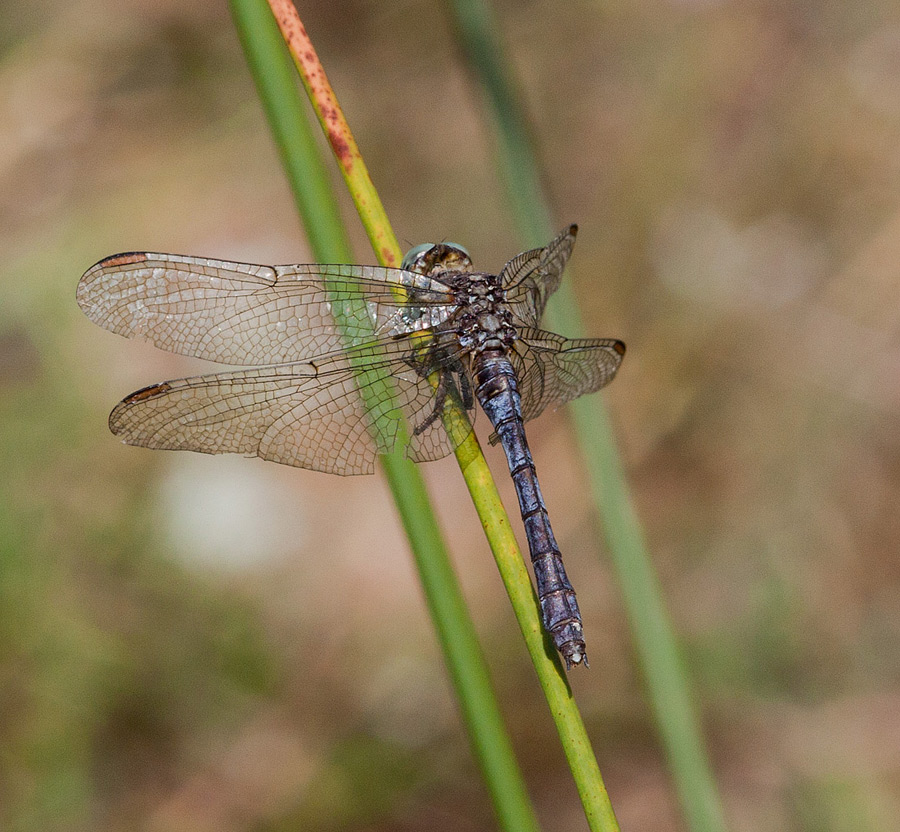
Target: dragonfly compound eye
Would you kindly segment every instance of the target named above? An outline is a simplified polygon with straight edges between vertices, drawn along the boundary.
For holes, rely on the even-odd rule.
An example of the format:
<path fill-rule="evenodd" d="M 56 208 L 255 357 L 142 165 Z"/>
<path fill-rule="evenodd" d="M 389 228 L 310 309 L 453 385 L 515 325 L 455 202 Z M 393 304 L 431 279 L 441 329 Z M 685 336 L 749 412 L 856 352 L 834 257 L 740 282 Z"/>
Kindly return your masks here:
<path fill-rule="evenodd" d="M 461 245 L 453 243 L 424 243 L 411 248 L 405 255 L 401 264 L 401 268 L 426 274 L 437 266 L 447 270 L 457 270 L 464 271 L 471 267 L 471 258 L 466 248 Z"/>
<path fill-rule="evenodd" d="M 434 244 L 430 243 L 426 243 L 413 246 L 404 256 L 400 267 L 408 270 L 413 268 L 418 260 L 421 260 L 426 252 L 432 248 Z"/>

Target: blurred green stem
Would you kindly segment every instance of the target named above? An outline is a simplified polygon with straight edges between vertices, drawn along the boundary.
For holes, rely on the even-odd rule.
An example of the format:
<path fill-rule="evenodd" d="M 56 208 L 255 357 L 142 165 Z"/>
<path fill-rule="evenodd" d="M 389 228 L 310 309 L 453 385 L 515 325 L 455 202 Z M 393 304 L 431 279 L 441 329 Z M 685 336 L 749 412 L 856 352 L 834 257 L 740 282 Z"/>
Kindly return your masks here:
<path fill-rule="evenodd" d="M 502 828 L 511 832 L 539 828 L 492 689 L 481 651 L 419 470 L 400 453 L 384 456 L 381 461 L 417 565 L 428 604 L 470 738 Z M 327 172 L 298 94 L 295 71 L 271 12 L 264 0 L 231 0 L 232 11 L 238 31 L 316 259 L 320 262 L 352 263 L 352 254 L 329 182 Z"/>
<path fill-rule="evenodd" d="M 596 397 L 578 399 L 571 405 L 575 428 L 590 477 L 591 486 L 621 588 L 651 704 L 686 818 L 693 832 L 722 832 L 726 829 L 723 810 L 712 773 L 687 677 L 678 653 L 676 641 L 616 449 L 612 427 L 603 401 Z M 543 245 L 555 233 L 523 107 L 506 60 L 500 35 L 489 5 L 483 0 L 449 0 L 448 6 L 469 67 L 485 97 L 497 131 L 498 161 L 521 237 L 527 246 Z M 549 306 L 546 316 L 551 328 L 579 338 L 584 330 L 573 290 L 564 282 Z"/>

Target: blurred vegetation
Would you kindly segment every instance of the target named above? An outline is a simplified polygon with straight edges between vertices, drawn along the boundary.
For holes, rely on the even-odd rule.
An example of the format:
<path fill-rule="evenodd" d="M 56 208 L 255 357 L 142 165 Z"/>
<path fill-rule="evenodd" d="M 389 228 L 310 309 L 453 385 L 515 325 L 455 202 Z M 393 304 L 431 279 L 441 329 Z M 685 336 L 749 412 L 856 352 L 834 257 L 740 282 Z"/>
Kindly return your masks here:
<path fill-rule="evenodd" d="M 0 70 L 0 213 L 0 827 L 7 829 L 489 829 L 493 822 L 446 687 L 433 637 L 381 477 L 347 480 L 241 460 L 152 453 L 120 446 L 105 430 L 105 414 L 121 396 L 150 382 L 195 371 L 198 365 L 92 328 L 74 305 L 74 283 L 91 262 L 115 251 L 148 248 L 269 262 L 302 262 L 309 257 L 228 16 L 222 4 L 59 2 L 7 5 Z M 900 28 L 892 4 L 671 2 L 499 4 L 498 12 L 534 121 L 560 223 L 578 221 L 577 290 L 591 333 L 626 339 L 629 358 L 608 396 L 653 552 L 697 685 L 729 819 L 734 830 L 889 830 L 900 809 L 900 513 L 900 265 L 900 83 Z M 409 243 L 442 238 L 463 241 L 484 268 L 496 268 L 517 249 L 480 116 L 438 3 L 358 1 L 303 9 L 396 227 Z M 633 666 L 620 608 L 599 559 L 581 472 L 562 415 L 546 414 L 529 430 L 550 509 L 604 674 L 572 677 L 623 829 L 678 829 L 677 811 Z M 488 552 L 452 462 L 426 466 L 539 812 L 547 829 L 583 829 L 583 818 Z M 370 263 L 360 231 L 357 256 Z"/>

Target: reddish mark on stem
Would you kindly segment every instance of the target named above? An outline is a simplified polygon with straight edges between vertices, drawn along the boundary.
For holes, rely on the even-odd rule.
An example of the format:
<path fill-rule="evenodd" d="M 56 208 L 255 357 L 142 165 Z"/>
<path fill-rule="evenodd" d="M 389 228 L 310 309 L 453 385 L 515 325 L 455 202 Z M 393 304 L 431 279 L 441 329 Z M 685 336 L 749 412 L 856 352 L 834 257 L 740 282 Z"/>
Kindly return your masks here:
<path fill-rule="evenodd" d="M 282 33 L 297 61 L 310 95 L 324 123 L 329 142 L 339 162 L 347 174 L 351 173 L 357 154 L 353 140 L 329 82 L 312 43 L 295 7 L 289 0 L 268 0 Z"/>
<path fill-rule="evenodd" d="M 311 97 L 316 104 L 322 119 L 325 123 L 329 142 L 340 163 L 348 173 L 352 169 L 355 157 L 347 127 L 336 101 L 334 94 L 314 48 L 293 4 L 284 0 L 269 0 L 284 37 L 300 65 L 300 69 L 309 87 Z"/>
<path fill-rule="evenodd" d="M 329 129 L 329 140 L 334 152 L 343 166 L 349 171 L 353 165 L 353 157 L 349 145 L 343 136 Z"/>

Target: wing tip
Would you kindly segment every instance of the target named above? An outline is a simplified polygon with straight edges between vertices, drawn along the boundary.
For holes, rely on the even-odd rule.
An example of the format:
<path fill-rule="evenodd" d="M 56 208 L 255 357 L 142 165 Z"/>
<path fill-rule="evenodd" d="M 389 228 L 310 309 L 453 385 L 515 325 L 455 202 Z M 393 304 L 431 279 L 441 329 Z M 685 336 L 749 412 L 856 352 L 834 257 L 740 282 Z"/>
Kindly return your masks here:
<path fill-rule="evenodd" d="M 95 272 L 132 264 L 137 263 L 145 262 L 151 258 L 152 254 L 148 252 L 127 251 L 115 254 L 102 258 L 85 271 L 82 280 Z"/>
<path fill-rule="evenodd" d="M 91 312 L 95 304 L 95 299 L 92 295 L 96 275 L 122 266 L 145 262 L 153 255 L 147 252 L 139 252 L 132 251 L 119 253 L 100 259 L 84 272 L 76 288 L 76 301 L 80 307 L 91 319 L 95 320 Z"/>
<path fill-rule="evenodd" d="M 109 415 L 108 424 L 110 431 L 115 435 L 120 436 L 126 429 L 121 420 L 123 414 L 130 406 L 167 393 L 171 391 L 172 386 L 168 381 L 148 386 L 132 393 L 119 402 Z M 126 437 L 125 442 L 130 442 Z"/>
<path fill-rule="evenodd" d="M 129 251 L 111 255 L 102 259 L 96 264 L 94 268 L 99 267 L 103 268 L 114 267 L 147 261 L 150 256 L 148 252 L 143 252 Z"/>
<path fill-rule="evenodd" d="M 168 382 L 164 382 L 151 385 L 141 389 L 128 396 L 120 403 L 130 405 L 169 392 L 173 386 Z"/>
<path fill-rule="evenodd" d="M 617 339 L 612 342 L 612 348 L 620 357 L 624 357 L 626 350 L 626 346 L 624 342 Z"/>

